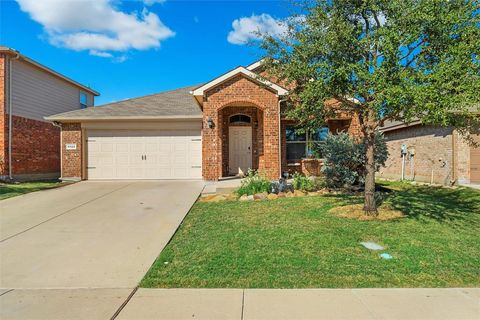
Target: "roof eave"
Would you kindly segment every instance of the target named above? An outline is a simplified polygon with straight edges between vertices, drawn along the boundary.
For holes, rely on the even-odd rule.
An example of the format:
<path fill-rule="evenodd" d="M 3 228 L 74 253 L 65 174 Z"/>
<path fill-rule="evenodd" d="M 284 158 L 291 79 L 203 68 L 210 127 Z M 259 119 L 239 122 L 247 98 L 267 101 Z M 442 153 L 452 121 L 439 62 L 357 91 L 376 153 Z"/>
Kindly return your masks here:
<path fill-rule="evenodd" d="M 74 122 L 97 121 L 117 121 L 122 120 L 127 121 L 134 120 L 139 121 L 146 120 L 144 121 L 153 120 L 193 120 L 202 119 L 202 115 L 191 115 L 193 116 L 185 115 L 180 115 L 178 116 L 111 116 L 81 117 L 57 117 L 53 116 L 45 117 L 43 118 L 47 121 L 56 122 L 66 123 L 64 122 Z"/>
<path fill-rule="evenodd" d="M 229 79 L 239 74 L 242 74 L 251 79 L 262 84 L 271 89 L 277 92 L 278 96 L 283 96 L 288 95 L 288 90 L 268 80 L 263 78 L 249 70 L 244 67 L 238 67 L 221 76 L 214 79 L 202 86 L 192 91 L 192 96 L 199 97 L 203 96 L 206 91 L 219 85 Z M 198 97 L 196 101 L 199 101 Z"/>

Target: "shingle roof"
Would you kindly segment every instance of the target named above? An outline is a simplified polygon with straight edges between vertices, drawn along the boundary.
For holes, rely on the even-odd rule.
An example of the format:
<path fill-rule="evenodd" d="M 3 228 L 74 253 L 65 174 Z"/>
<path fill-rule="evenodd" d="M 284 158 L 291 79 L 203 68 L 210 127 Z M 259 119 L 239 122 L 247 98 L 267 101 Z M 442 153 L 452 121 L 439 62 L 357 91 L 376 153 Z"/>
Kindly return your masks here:
<path fill-rule="evenodd" d="M 53 115 L 44 119 L 54 121 L 83 120 L 122 119 L 139 119 L 172 118 L 201 118 L 202 112 L 200 108 L 193 97 L 190 92 L 199 86 L 197 85 L 145 96 L 89 108 Z"/>

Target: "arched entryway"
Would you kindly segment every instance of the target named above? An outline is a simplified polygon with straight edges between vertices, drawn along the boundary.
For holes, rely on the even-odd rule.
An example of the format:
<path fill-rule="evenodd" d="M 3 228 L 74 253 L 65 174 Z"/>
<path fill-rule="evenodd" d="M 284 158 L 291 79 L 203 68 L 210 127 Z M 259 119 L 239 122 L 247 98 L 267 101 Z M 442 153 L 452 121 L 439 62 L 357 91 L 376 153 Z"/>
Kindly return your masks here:
<path fill-rule="evenodd" d="M 219 117 L 221 125 L 222 139 L 222 176 L 229 176 L 242 175 L 247 173 L 248 169 L 258 169 L 263 153 L 263 111 L 259 108 L 253 105 L 236 105 L 225 106 L 219 112 Z"/>

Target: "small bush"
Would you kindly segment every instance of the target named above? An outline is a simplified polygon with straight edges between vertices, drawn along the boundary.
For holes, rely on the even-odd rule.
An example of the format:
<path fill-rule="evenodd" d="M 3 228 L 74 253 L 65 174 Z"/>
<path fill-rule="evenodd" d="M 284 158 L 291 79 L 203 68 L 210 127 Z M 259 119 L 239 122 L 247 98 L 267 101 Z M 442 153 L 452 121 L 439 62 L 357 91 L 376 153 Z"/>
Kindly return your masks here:
<path fill-rule="evenodd" d="M 309 191 L 313 191 L 317 189 L 315 182 L 311 179 L 301 174 L 296 172 L 293 176 L 293 186 L 295 190 Z"/>
<path fill-rule="evenodd" d="M 337 135 L 329 135 L 324 143 L 320 148 L 325 160 L 322 170 L 325 176 L 326 182 L 329 187 L 338 188 L 348 188 L 355 185 L 363 186 L 364 182 L 366 159 L 366 146 L 363 141 L 357 142 L 344 132 Z M 388 155 L 388 150 L 383 136 L 380 133 L 375 136 L 375 159 L 377 172 L 384 165 Z"/>
<path fill-rule="evenodd" d="M 262 176 L 256 171 L 250 169 L 241 184 L 240 188 L 236 192 L 239 196 L 246 195 L 253 195 L 257 193 L 269 192 L 271 188 L 271 184 L 269 180 Z"/>

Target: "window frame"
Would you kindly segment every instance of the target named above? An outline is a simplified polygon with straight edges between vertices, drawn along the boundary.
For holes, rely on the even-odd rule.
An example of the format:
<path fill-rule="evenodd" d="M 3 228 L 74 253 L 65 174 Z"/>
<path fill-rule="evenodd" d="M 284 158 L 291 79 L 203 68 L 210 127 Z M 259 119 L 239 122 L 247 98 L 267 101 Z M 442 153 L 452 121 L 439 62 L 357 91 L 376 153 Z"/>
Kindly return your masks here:
<path fill-rule="evenodd" d="M 287 130 L 295 130 L 295 125 L 288 125 L 285 127 L 286 147 L 286 153 L 287 163 L 297 165 L 303 159 L 308 158 L 308 154 L 309 154 L 312 148 L 313 144 L 320 144 L 326 142 L 323 140 L 314 140 L 313 137 L 314 133 L 310 130 L 306 130 L 306 131 L 303 135 L 305 140 L 288 140 L 287 135 Z M 288 154 L 288 144 L 305 144 L 304 156 L 299 159 L 289 159 Z M 315 131 L 323 129 L 327 129 L 327 134 L 329 134 L 329 127 L 322 127 L 315 130 Z M 323 158 L 318 158 L 321 159 Z"/>

